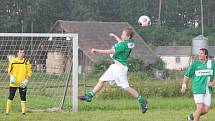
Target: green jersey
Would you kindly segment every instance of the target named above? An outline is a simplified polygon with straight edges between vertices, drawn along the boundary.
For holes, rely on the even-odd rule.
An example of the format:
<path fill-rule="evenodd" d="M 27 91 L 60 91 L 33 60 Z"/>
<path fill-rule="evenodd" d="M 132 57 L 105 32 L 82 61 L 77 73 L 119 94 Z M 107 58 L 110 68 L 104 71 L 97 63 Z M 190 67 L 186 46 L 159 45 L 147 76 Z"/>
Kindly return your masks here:
<path fill-rule="evenodd" d="M 121 64 L 126 65 L 128 64 L 127 59 L 129 56 L 131 52 L 134 47 L 135 46 L 134 41 L 129 39 L 130 40 L 126 40 L 116 43 L 113 47 L 115 51 L 112 58 L 115 60 L 119 61 Z"/>
<path fill-rule="evenodd" d="M 209 88 L 209 89 L 211 93 L 212 88 L 210 87 L 208 87 L 208 81 L 209 82 L 213 81 L 215 73 L 215 63 L 210 60 L 206 60 L 206 63 L 199 62 L 201 61 L 199 60 L 195 60 L 190 66 L 185 73 L 185 76 L 191 78 L 192 78 L 192 88 L 193 94 L 204 94 L 206 93 L 206 89 Z"/>

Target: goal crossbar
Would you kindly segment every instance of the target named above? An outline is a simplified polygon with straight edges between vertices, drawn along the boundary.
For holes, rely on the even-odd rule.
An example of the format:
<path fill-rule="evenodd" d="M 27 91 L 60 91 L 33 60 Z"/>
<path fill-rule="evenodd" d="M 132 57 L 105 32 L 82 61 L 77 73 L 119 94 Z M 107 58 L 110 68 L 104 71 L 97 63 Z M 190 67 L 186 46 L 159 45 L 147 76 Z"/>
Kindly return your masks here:
<path fill-rule="evenodd" d="M 78 34 L 76 33 L 61 33 L 63 34 L 57 33 L 0 33 L 1 38 L 2 37 L 6 36 L 9 37 L 72 37 L 76 38 L 77 37 L 78 39 Z"/>

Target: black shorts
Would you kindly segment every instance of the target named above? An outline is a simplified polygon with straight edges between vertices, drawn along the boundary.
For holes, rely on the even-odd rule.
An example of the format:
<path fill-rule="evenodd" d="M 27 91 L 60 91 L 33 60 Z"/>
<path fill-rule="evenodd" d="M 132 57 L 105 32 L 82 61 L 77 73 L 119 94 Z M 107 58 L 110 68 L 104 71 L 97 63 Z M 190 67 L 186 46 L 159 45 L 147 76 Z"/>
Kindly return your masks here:
<path fill-rule="evenodd" d="M 17 87 L 9 87 L 9 95 L 8 99 L 13 100 L 14 97 L 16 92 L 17 88 L 19 88 L 19 92 L 21 100 L 22 101 L 26 101 L 26 99 L 27 87 L 23 88 Z"/>

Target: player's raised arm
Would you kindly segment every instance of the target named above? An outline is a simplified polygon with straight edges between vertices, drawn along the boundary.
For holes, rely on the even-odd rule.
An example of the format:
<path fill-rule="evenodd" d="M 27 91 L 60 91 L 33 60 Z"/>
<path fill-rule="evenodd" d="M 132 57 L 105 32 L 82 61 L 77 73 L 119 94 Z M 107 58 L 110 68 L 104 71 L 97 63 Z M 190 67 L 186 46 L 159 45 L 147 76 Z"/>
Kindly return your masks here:
<path fill-rule="evenodd" d="M 118 37 L 118 36 L 113 33 L 109 33 L 109 36 L 115 38 L 115 40 L 119 42 L 123 40 L 122 39 Z"/>
<path fill-rule="evenodd" d="M 92 48 L 91 51 L 92 53 L 105 54 L 113 54 L 114 53 L 114 49 L 111 49 L 103 50 Z"/>

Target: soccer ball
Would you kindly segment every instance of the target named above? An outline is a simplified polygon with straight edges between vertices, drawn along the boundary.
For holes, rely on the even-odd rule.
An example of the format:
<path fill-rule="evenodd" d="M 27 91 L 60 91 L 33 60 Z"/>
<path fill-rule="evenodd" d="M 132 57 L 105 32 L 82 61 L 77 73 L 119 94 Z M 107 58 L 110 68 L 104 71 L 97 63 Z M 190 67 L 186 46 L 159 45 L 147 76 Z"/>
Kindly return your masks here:
<path fill-rule="evenodd" d="M 138 20 L 138 22 L 141 27 L 145 27 L 149 25 L 151 25 L 151 21 L 149 17 L 145 15 L 141 16 L 140 16 Z"/>

